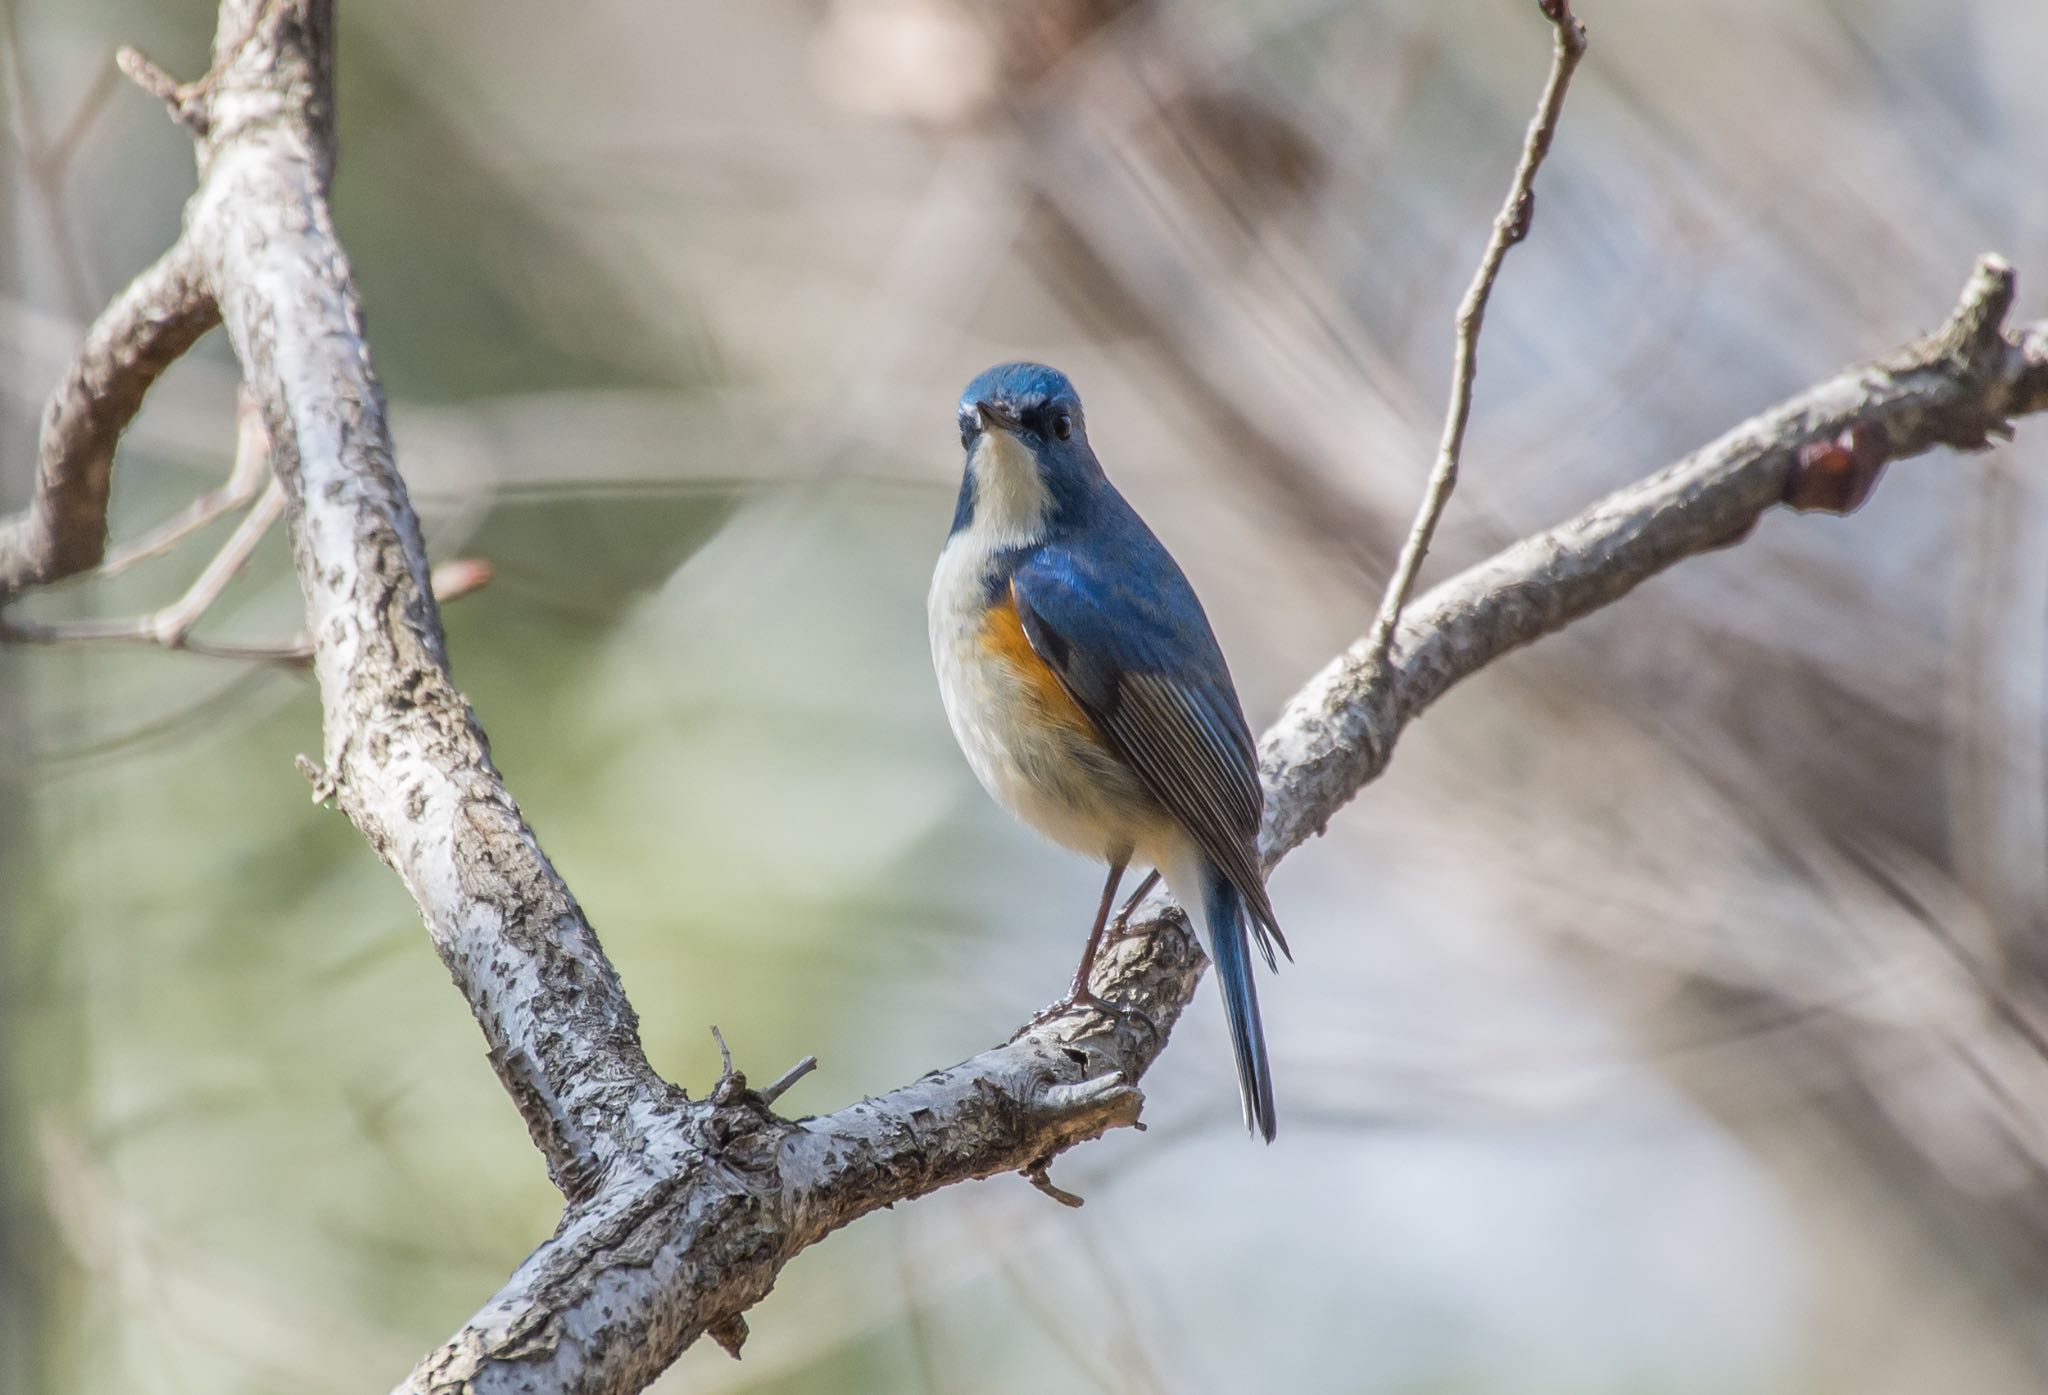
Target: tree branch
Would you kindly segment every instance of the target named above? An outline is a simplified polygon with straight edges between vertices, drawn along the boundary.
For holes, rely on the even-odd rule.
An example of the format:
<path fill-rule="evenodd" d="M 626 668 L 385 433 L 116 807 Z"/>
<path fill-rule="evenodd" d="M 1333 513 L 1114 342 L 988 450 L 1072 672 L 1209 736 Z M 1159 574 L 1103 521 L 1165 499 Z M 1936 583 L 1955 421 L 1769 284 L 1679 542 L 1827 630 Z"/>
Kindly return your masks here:
<path fill-rule="evenodd" d="M 195 652 L 223 652 L 206 642 L 194 640 L 189 633 L 249 560 L 262 539 L 284 513 L 283 492 L 274 480 L 206 567 L 177 601 L 147 615 L 125 620 L 90 619 L 50 623 L 36 623 L 0 619 L 0 636 L 13 641 L 43 644 L 110 642 L 153 644 L 170 649 L 192 648 Z M 276 655 L 289 658 L 282 649 Z"/>
<path fill-rule="evenodd" d="M 1475 274 L 1458 308 L 1455 322 L 1453 379 L 1440 446 L 1417 513 L 1389 581 L 1378 617 L 1366 645 L 1375 666 L 1389 656 L 1395 633 L 1436 529 L 1454 491 L 1475 385 L 1478 341 L 1490 295 L 1508 251 L 1526 238 L 1535 214 L 1534 178 L 1552 144 L 1570 82 L 1586 47 L 1586 31 L 1571 12 L 1570 0 L 1541 0 L 1541 8 L 1555 29 L 1554 56 L 1546 83 L 1527 131 L 1518 165 Z"/>
<path fill-rule="evenodd" d="M 349 267 L 334 232 L 326 185 L 332 163 L 331 0 L 222 4 L 215 71 L 203 94 L 202 184 L 187 210 L 188 235 L 218 293 L 223 321 L 268 428 L 302 586 L 324 713 L 325 774 L 315 790 L 330 794 L 414 895 L 437 949 L 483 1025 L 493 1062 L 562 1190 L 578 1197 L 642 1156 L 639 1115 L 676 1094 L 645 1063 L 631 1006 L 580 908 L 549 864 L 490 760 L 484 733 L 447 673 L 445 643 L 417 519 L 399 478 Z"/>
<path fill-rule="evenodd" d="M 191 632 L 250 559 L 263 538 L 284 513 L 284 494 L 269 467 L 269 440 L 260 415 L 245 390 L 238 405 L 238 445 L 230 482 L 217 494 L 226 495 L 246 485 L 261 495 L 222 547 L 178 600 L 146 615 L 127 619 L 90 619 L 42 623 L 13 620 L 0 614 L 0 639 L 36 644 L 107 643 L 152 644 L 222 657 L 261 658 L 289 664 L 311 658 L 309 649 L 302 657 L 292 649 L 214 643 L 193 638 Z M 204 496 L 185 515 L 152 534 L 160 551 L 211 519 L 196 516 L 210 507 Z M 111 557 L 99 570 L 104 575 L 117 570 Z M 228 508 L 213 505 L 210 517 L 217 517 Z M 138 548 L 129 554 L 136 560 L 147 553 Z"/>
<path fill-rule="evenodd" d="M 782 1262 L 857 1217 L 960 1181 L 1017 1169 L 1039 1177 L 1053 1155 L 1137 1118 L 1136 1085 L 1196 988 L 1204 964 L 1176 909 L 1154 901 L 1105 952 L 1092 986 L 1105 997 L 1134 1004 L 1154 1025 L 1076 1013 L 895 1091 L 819 1118 L 785 1123 L 742 1088 L 684 1108 L 647 1179 L 570 1213 L 558 1238 L 542 1246 L 482 1313 L 415 1372 L 405 1391 L 522 1389 L 606 1392 L 638 1389 L 701 1333 L 717 1332 L 765 1294 Z M 1369 635 L 1305 686 L 1261 743 L 1269 812 L 1262 845 L 1269 864 L 1306 839 L 1384 768 L 1402 729 L 1459 680 L 1509 652 L 1613 601 L 1680 560 L 1736 542 L 1801 484 L 1800 448 L 1856 430 L 1898 459 L 1941 445 L 1972 449 L 2005 432 L 2008 418 L 2048 408 L 2048 325 L 2002 333 L 2014 278 L 2000 260 L 1982 260 L 1946 328 L 1882 362 L 1850 369 L 1731 431 L 1704 449 L 1448 581 L 1419 599 L 1396 637 L 1387 702 L 1377 700 Z M 640 1352 L 622 1368 L 598 1353 Z"/>
<path fill-rule="evenodd" d="M 1321 828 L 1331 813 L 1383 769 L 1401 728 L 1458 681 L 1491 661 L 1617 599 L 1683 558 L 1740 541 L 1771 505 L 1812 497 L 1810 471 L 1828 461 L 1805 448 L 1853 440 L 1869 471 L 1941 445 L 1976 450 L 2010 434 L 2009 419 L 2048 408 L 2048 324 L 2034 324 L 2009 335 L 2001 328 L 2014 294 L 2014 272 L 2001 258 L 1986 255 L 1976 264 L 1955 310 L 1940 331 L 1878 362 L 1851 368 L 1731 430 L 1693 455 L 1603 500 L 1565 524 L 1524 540 L 1431 590 L 1410 610 L 1394 645 L 1390 703 L 1373 702 L 1371 637 L 1338 656 L 1296 696 L 1261 748 L 1269 794 L 1264 846 L 1269 863 Z"/>
<path fill-rule="evenodd" d="M 109 550 L 98 571 L 103 576 L 115 576 L 141 562 L 164 555 L 193 534 L 222 517 L 252 505 L 271 476 L 268 455 L 268 439 L 257 406 L 245 388 L 237 392 L 237 444 L 229 475 L 221 485 L 198 496 L 184 509 L 136 539 Z"/>
<path fill-rule="evenodd" d="M 41 426 L 38 468 L 32 501 L 25 512 L 0 523 L 0 605 L 27 589 L 75 574 L 99 564 L 106 545 L 106 517 L 115 444 L 157 376 L 218 322 L 218 312 L 202 278 L 192 246 L 182 239 L 124 289 L 91 326 L 69 370 L 48 401 Z"/>
<path fill-rule="evenodd" d="M 495 1066 L 570 1203 L 559 1226 L 464 1329 L 419 1365 L 404 1390 L 625 1392 L 642 1388 L 702 1333 L 737 1352 L 745 1313 L 794 1255 L 858 1216 L 962 1180 L 1017 1169 L 1044 1183 L 1046 1162 L 1075 1144 L 1138 1119 L 1140 1080 L 1197 985 L 1203 962 L 1176 909 L 1156 900 L 1102 956 L 1093 987 L 1142 1010 L 1119 1020 L 1071 1012 L 958 1065 L 817 1119 L 785 1121 L 733 1070 L 700 1102 L 658 1078 L 644 1059 L 632 1010 L 586 919 L 546 859 L 491 762 L 483 733 L 451 677 L 420 531 L 398 474 L 354 288 L 326 198 L 333 153 L 330 0 L 225 0 L 210 78 L 191 87 L 202 174 L 182 244 L 211 288 L 268 430 L 305 600 L 324 713 L 325 769 L 311 772 L 412 891 L 436 946 L 483 1028 Z M 1851 370 L 1754 419 L 1692 456 L 1436 588 L 1405 614 L 1384 670 L 1368 635 L 1307 685 L 1263 743 L 1269 862 L 1303 841 L 1383 768 L 1404 724 L 1484 664 L 1613 600 L 1680 559 L 1739 540 L 1774 503 L 1833 498 L 1809 486 L 1845 452 L 1862 473 L 1939 444 L 1978 447 L 2015 416 L 2048 408 L 2048 328 L 2005 334 L 2013 274 L 1986 258 L 1944 330 L 1883 362 Z M 135 323 L 133 287 L 102 321 Z M 186 261 L 171 289 L 195 290 Z"/>

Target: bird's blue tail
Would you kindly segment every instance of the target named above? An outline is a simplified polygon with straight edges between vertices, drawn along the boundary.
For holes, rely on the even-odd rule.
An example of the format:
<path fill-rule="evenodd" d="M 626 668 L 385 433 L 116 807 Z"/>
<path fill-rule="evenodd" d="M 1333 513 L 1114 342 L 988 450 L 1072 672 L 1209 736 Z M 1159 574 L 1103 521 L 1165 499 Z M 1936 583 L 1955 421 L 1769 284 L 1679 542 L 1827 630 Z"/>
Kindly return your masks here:
<path fill-rule="evenodd" d="M 1210 933 L 1210 952 L 1223 998 L 1236 1061 L 1246 1125 L 1271 1142 L 1276 1135 L 1276 1108 L 1248 941 L 1249 927 L 1245 900 L 1220 869 L 1211 864 L 1203 867 L 1203 892 Z"/>

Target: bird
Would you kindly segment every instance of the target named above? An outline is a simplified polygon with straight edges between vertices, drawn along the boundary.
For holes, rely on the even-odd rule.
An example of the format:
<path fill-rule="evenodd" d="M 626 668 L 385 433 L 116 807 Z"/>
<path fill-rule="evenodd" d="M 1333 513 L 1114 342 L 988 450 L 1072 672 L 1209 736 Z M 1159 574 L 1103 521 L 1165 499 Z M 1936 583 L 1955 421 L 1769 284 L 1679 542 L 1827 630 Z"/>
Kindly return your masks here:
<path fill-rule="evenodd" d="M 1066 375 L 1044 364 L 1011 361 L 974 377 L 958 402 L 958 422 L 965 463 L 951 530 L 938 559 L 928 597 L 929 633 L 941 695 L 953 733 L 977 779 L 1000 806 L 1057 844 L 1108 865 L 1107 881 L 1070 993 L 1036 1020 L 1079 1006 L 1116 1013 L 1089 986 L 1121 877 L 1133 862 L 1152 868 L 1184 907 L 1216 971 L 1234 1052 L 1245 1125 L 1271 1143 L 1277 1129 L 1275 1101 L 1250 952 L 1255 944 L 1269 969 L 1277 969 L 1276 950 L 1292 959 L 1264 884 L 1257 842 L 1264 805 L 1255 744 L 1219 643 L 1194 590 L 1168 550 L 1107 478 L 1089 440 L 1081 399 Z"/>

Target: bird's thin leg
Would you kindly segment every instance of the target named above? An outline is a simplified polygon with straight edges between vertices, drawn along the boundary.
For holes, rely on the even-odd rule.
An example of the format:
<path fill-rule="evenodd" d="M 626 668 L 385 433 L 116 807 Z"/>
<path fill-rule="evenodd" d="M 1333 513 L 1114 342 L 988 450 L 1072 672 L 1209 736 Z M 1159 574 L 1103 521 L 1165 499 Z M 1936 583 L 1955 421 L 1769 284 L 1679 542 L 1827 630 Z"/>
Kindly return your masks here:
<path fill-rule="evenodd" d="M 1129 918 L 1161 878 L 1160 872 L 1156 868 L 1147 874 L 1116 914 L 1111 923 L 1119 939 L 1126 931 Z"/>
<path fill-rule="evenodd" d="M 1149 1017 L 1135 1007 L 1115 1003 L 1096 995 L 1090 986 L 1092 972 L 1111 921 L 1110 910 L 1129 861 L 1126 857 L 1112 863 L 1083 956 L 1066 996 L 1037 1013 L 1017 1035 L 1021 1036 L 1033 1027 L 1077 1009 L 1087 1009 L 1115 1018 L 1135 1015 L 1156 1031 Z"/>
<path fill-rule="evenodd" d="M 1071 985 L 1067 1002 L 1108 1008 L 1090 989 L 1089 983 L 1109 919 L 1109 912 L 1127 865 L 1126 859 L 1111 864 L 1096 916 L 1079 965 Z"/>

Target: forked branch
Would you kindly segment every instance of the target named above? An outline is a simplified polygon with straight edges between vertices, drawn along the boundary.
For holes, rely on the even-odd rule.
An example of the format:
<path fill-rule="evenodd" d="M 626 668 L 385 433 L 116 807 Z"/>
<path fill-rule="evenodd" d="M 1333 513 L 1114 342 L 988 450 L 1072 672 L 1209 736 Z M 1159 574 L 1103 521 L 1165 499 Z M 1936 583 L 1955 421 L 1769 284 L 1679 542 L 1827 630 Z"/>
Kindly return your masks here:
<path fill-rule="evenodd" d="M 412 891 L 431 936 L 484 1031 L 493 1061 L 569 1203 L 559 1226 L 462 1330 L 420 1363 L 406 1391 L 637 1391 L 705 1333 L 737 1352 L 746 1313 L 794 1255 L 859 1216 L 966 1179 L 1019 1170 L 1038 1180 L 1061 1151 L 1139 1118 L 1139 1082 L 1197 985 L 1203 962 L 1173 908 L 1155 900 L 1099 961 L 1095 991 L 1143 1010 L 1119 1021 L 1079 1012 L 1044 1023 L 1010 1043 L 823 1117 L 789 1122 L 769 1107 L 796 1073 L 757 1093 L 734 1071 L 695 1101 L 648 1067 L 630 1003 L 580 908 L 548 862 L 489 758 L 481 729 L 452 678 L 420 533 L 397 470 L 351 277 L 326 202 L 332 143 L 329 0 L 225 0 L 211 79 L 187 90 L 204 171 L 174 270 L 142 300 L 186 307 L 115 363 L 156 362 L 211 310 L 210 286 L 267 428 L 302 586 L 324 714 L 325 765 L 310 772 Z M 1765 511 L 1788 499 L 1846 508 L 1854 499 L 1814 487 L 1820 470 L 1861 472 L 1943 445 L 1975 447 L 2048 404 L 2048 329 L 2004 330 L 2014 279 L 2003 263 L 1986 258 L 1943 330 L 1881 362 L 1850 369 L 1735 429 L 1704 449 L 1401 606 L 1387 647 L 1376 629 L 1310 681 L 1262 743 L 1269 862 L 1304 840 L 1383 768 L 1406 721 L 1492 660 L 1608 603 L 1682 559 L 1738 541 Z M 133 288 L 104 319 L 133 328 L 166 321 L 135 310 Z M 48 560 L 14 566 L 9 591 L 56 574 Z M 76 442 L 99 437 L 67 429 L 73 447 L 51 490 L 78 476 Z M 87 386 L 108 421 L 128 397 Z"/>
<path fill-rule="evenodd" d="M 51 395 L 41 425 L 38 466 L 31 503 L 24 513 L 0 522 L 0 606 L 26 589 L 70 576 L 99 564 L 106 546 L 106 519 L 115 444 L 158 376 L 218 322 L 218 312 L 190 242 L 181 240 L 121 292 L 89 329 L 62 382 Z"/>
<path fill-rule="evenodd" d="M 1572 13 L 1570 0 L 1542 0 L 1541 9 L 1555 29 L 1554 56 L 1545 87 L 1529 126 L 1506 200 L 1495 218 L 1477 270 L 1459 306 L 1455 320 L 1452 382 L 1440 444 L 1418 513 L 1403 544 L 1366 646 L 1375 665 L 1385 660 L 1436 529 L 1455 489 L 1476 381 L 1478 342 L 1490 296 L 1508 251 L 1527 237 L 1535 212 L 1534 179 L 1553 142 L 1569 84 L 1587 45 L 1585 29 Z"/>

